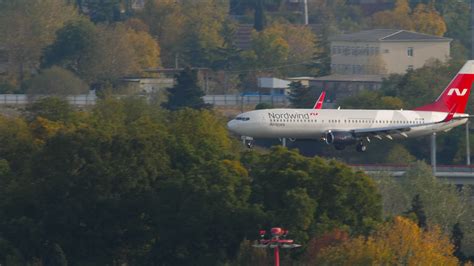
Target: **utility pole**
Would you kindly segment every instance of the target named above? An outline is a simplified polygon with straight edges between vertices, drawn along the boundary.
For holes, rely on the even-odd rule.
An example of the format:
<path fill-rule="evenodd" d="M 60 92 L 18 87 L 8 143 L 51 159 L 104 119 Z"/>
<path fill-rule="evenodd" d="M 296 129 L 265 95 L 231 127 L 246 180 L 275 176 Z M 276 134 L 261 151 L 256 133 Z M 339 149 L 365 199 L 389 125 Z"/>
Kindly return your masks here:
<path fill-rule="evenodd" d="M 431 136 L 431 164 L 432 166 L 433 174 L 436 174 L 436 134 L 434 131 Z"/>
<path fill-rule="evenodd" d="M 304 13 L 305 25 L 308 25 L 309 24 L 308 13 L 308 5 L 307 0 L 304 0 Z M 474 0 L 472 0 L 473 1 L 474 3 Z"/>
<path fill-rule="evenodd" d="M 470 144 L 469 127 L 469 121 L 467 121 L 466 124 L 466 164 L 469 165 L 471 164 L 470 157 Z"/>
<path fill-rule="evenodd" d="M 471 0 L 471 59 L 474 59 L 474 0 Z"/>

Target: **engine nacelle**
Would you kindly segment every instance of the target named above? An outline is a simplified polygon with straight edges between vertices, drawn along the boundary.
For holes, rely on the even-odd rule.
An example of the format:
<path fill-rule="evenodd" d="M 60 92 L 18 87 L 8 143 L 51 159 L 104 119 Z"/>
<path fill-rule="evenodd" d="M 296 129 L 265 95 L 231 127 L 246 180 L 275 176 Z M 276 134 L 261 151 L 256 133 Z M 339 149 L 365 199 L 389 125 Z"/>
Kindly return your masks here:
<path fill-rule="evenodd" d="M 343 131 L 337 132 L 331 132 L 331 131 L 326 133 L 326 135 L 325 140 L 327 144 L 341 145 L 343 146 L 355 144 L 357 143 L 357 138 L 350 132 L 341 132 Z"/>

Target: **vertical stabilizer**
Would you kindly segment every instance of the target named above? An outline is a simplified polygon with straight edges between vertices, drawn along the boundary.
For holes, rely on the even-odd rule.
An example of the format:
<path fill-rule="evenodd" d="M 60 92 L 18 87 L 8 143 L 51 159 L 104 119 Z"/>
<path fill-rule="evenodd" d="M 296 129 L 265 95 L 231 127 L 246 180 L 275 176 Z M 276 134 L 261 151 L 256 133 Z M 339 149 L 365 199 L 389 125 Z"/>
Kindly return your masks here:
<path fill-rule="evenodd" d="M 441 94 L 436 100 L 436 101 L 430 104 L 416 108 L 413 110 L 426 111 L 453 112 L 456 113 L 464 113 L 468 100 L 471 90 L 474 79 L 474 60 L 468 60 L 462 68 Z"/>
<path fill-rule="evenodd" d="M 324 91 L 323 90 L 319 97 L 314 106 L 313 109 L 322 109 L 322 108 L 324 101 L 326 92 Z"/>

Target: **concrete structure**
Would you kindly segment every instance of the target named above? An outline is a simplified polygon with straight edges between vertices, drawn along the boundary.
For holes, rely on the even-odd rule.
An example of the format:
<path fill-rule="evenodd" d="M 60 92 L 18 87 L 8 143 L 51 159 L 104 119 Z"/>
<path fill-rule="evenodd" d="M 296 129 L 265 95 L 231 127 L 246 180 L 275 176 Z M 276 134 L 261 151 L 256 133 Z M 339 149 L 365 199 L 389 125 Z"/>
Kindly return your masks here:
<path fill-rule="evenodd" d="M 456 165 L 444 165 L 442 166 L 437 166 L 437 170 L 434 173 L 435 176 L 450 183 L 460 185 L 474 185 L 474 167 L 470 166 Z M 370 175 L 377 177 L 381 173 L 387 173 L 395 177 L 402 177 L 409 168 L 409 167 L 405 165 L 352 165 L 354 169 L 363 171 Z"/>
<path fill-rule="evenodd" d="M 292 82 L 300 82 L 302 85 L 307 87 L 310 86 L 310 82 L 316 79 L 317 78 L 312 77 L 308 77 L 305 76 L 301 77 L 290 77 L 285 79 Z"/>
<path fill-rule="evenodd" d="M 380 89 L 382 83 L 383 75 L 348 75 L 334 74 L 332 75 L 315 78 L 309 81 L 310 87 L 326 91 L 326 102 L 336 102 L 348 97 L 354 96 L 362 90 L 376 90 Z"/>
<path fill-rule="evenodd" d="M 259 78 L 258 79 L 258 87 L 262 89 L 267 89 L 268 91 L 269 92 L 264 92 L 260 92 L 264 94 L 277 95 L 288 95 L 290 92 L 288 88 L 291 81 L 270 77 L 261 77 Z"/>
<path fill-rule="evenodd" d="M 174 86 L 175 82 L 174 78 L 126 78 L 121 81 L 128 83 L 135 84 L 136 84 L 141 93 L 154 93 Z"/>
<path fill-rule="evenodd" d="M 374 29 L 348 34 L 341 35 L 330 38 L 331 46 L 331 70 L 333 74 L 340 74 L 355 75 L 404 73 L 408 70 L 422 67 L 427 61 L 436 59 L 444 62 L 450 58 L 450 43 L 452 39 L 403 30 L 383 29 Z"/>

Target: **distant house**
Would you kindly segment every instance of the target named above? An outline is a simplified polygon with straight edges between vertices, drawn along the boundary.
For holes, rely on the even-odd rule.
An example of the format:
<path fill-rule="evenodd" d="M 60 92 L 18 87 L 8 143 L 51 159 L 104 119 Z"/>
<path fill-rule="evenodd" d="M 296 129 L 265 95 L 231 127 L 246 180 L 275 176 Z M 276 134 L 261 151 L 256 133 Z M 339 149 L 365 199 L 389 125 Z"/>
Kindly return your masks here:
<path fill-rule="evenodd" d="M 331 54 L 331 75 L 316 78 L 309 81 L 310 86 L 322 89 L 327 91 L 327 97 L 330 101 L 337 102 L 347 97 L 355 95 L 362 90 L 376 90 L 380 88 L 383 78 L 391 74 L 404 74 L 407 70 L 419 68 L 431 60 L 436 59 L 444 62 L 450 58 L 450 43 L 452 39 L 404 30 L 382 29 L 376 29 L 341 35 L 330 38 Z"/>
<path fill-rule="evenodd" d="M 327 92 L 326 99 L 327 102 L 336 102 L 348 97 L 355 95 L 362 90 L 376 90 L 380 89 L 384 75 L 348 75 L 334 74 L 329 76 L 319 77 L 315 78 L 309 81 L 309 85 L 313 88 L 317 90 L 323 90 Z"/>
<path fill-rule="evenodd" d="M 173 87 L 176 81 L 172 78 L 164 78 L 166 77 L 158 78 L 140 77 L 138 78 L 123 78 L 122 81 L 126 83 L 132 84 L 136 84 L 138 87 L 140 93 L 148 94 L 151 93 L 156 93 L 164 90 L 165 89 Z"/>
<path fill-rule="evenodd" d="M 289 90 L 288 88 L 291 81 L 276 78 L 270 77 L 262 77 L 258 78 L 258 87 L 260 88 L 260 92 L 263 94 L 278 95 L 287 95 L 289 94 Z"/>
<path fill-rule="evenodd" d="M 437 59 L 444 62 L 450 58 L 450 43 L 453 39 L 403 30 L 383 29 L 374 29 L 348 34 L 341 35 L 330 38 L 331 46 L 331 72 L 334 74 L 344 74 L 355 75 L 404 73 L 410 69 L 415 69 L 421 67 L 430 59 Z"/>

